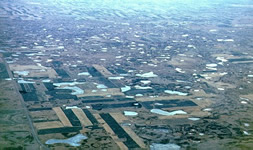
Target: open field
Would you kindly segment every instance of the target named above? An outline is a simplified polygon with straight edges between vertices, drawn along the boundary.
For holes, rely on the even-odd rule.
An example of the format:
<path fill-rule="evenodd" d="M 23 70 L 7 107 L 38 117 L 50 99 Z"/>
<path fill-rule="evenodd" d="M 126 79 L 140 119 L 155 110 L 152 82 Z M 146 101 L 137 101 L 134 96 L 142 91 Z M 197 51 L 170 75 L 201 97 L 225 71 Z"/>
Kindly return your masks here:
<path fill-rule="evenodd" d="M 64 126 L 68 127 L 72 127 L 72 125 L 69 120 L 60 107 L 54 107 L 53 109 L 62 123 Z"/>
<path fill-rule="evenodd" d="M 95 118 L 97 119 L 99 123 L 101 123 L 104 128 L 105 129 L 108 134 L 109 132 L 109 134 L 118 146 L 120 149 L 124 150 L 128 150 L 128 149 L 125 144 L 121 141 L 120 140 L 110 127 L 107 123 L 106 125 L 106 122 L 101 118 L 99 114 L 94 114 Z"/>
<path fill-rule="evenodd" d="M 72 109 L 72 110 L 77 117 L 80 121 L 83 126 L 92 126 L 93 125 L 90 120 L 89 120 L 85 114 L 82 109 Z"/>
<path fill-rule="evenodd" d="M 0 83 L 0 119 L 0 149 L 4 149 L 19 148 L 24 149 L 22 148 L 30 149 L 37 148 L 39 147 L 35 140 L 30 132 L 29 124 L 22 106 L 18 95 L 15 90 L 12 81 L 5 81 L 1 80 Z M 15 96 L 12 95 L 17 95 Z"/>
<path fill-rule="evenodd" d="M 16 1 L 0 0 L 0 150 L 15 149 L 57 150 L 67 149 L 116 150 L 121 149 L 128 150 L 157 150 L 156 146 L 162 146 L 169 150 L 172 145 L 175 150 L 206 150 L 251 150 L 253 135 L 253 37 L 253 16 L 253 0 L 207 0 L 203 1 L 191 0 L 172 0 L 168 1 L 150 0 L 103 1 L 97 0 L 20 0 Z"/>
<path fill-rule="evenodd" d="M 136 133 L 128 126 L 122 126 L 122 127 L 125 131 L 141 148 L 145 149 L 146 147 L 146 146 L 142 140 L 143 139 L 139 138 L 138 134 L 137 136 Z M 113 118 L 120 124 L 124 122 L 125 121 L 127 121 L 127 119 L 123 114 L 119 113 L 110 113 Z"/>
<path fill-rule="evenodd" d="M 43 129 L 58 128 L 63 127 L 63 124 L 61 122 L 57 121 L 50 121 L 48 122 L 34 123 L 34 125 L 38 130 Z"/>

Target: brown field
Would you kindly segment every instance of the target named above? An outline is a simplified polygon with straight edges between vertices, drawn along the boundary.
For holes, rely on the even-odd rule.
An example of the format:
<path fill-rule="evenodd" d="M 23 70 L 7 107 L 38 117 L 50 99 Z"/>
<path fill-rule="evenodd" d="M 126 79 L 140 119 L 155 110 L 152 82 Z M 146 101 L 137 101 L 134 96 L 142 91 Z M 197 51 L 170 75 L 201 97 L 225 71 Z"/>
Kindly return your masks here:
<path fill-rule="evenodd" d="M 34 125 L 38 130 L 45 129 L 54 128 L 58 128 L 63 127 L 63 124 L 59 121 L 49 121 L 51 122 L 46 122 L 34 123 Z"/>
<path fill-rule="evenodd" d="M 121 113 L 110 113 L 111 116 L 119 123 L 124 123 L 122 122 L 129 120 Z"/>
<path fill-rule="evenodd" d="M 93 125 L 89 119 L 88 119 L 86 115 L 82 110 L 83 109 L 72 109 L 72 110 L 79 120 L 83 126 L 92 126 Z"/>
<path fill-rule="evenodd" d="M 37 70 L 46 69 L 40 66 L 32 65 L 21 65 L 15 64 L 11 64 L 9 66 L 11 71 L 12 70 L 17 71 L 32 70 Z"/>
<path fill-rule="evenodd" d="M 30 111 L 30 115 L 32 116 L 33 120 L 57 120 L 58 118 L 55 112 L 56 111 L 50 110 L 45 110 L 41 111 Z"/>
<path fill-rule="evenodd" d="M 29 74 L 25 77 L 43 77 L 56 78 L 57 76 L 57 74 L 54 69 L 53 69 L 49 67 L 45 67 L 33 65 L 23 65 L 11 64 L 9 65 L 11 70 L 14 71 L 29 71 Z M 45 70 L 43 71 L 40 70 Z"/>
<path fill-rule="evenodd" d="M 248 99 L 252 101 L 253 101 L 253 94 L 249 94 L 247 95 L 240 95 L 240 97 Z"/>
<path fill-rule="evenodd" d="M 55 70 L 51 68 L 49 69 L 45 69 L 47 70 L 43 72 L 39 71 L 30 71 L 30 74 L 26 77 L 43 77 L 56 78 L 57 76 L 57 74 Z"/>
<path fill-rule="evenodd" d="M 98 65 L 94 64 L 93 67 L 97 70 L 103 75 L 106 77 L 107 77 L 114 75 L 103 66 Z"/>
<path fill-rule="evenodd" d="M 53 109 L 56 113 L 60 120 L 64 126 L 72 127 L 72 125 L 65 114 L 64 113 L 61 109 L 60 107 L 54 107 Z"/>
<path fill-rule="evenodd" d="M 173 57 L 169 62 L 169 64 L 174 65 L 172 66 L 176 66 L 183 69 L 184 71 L 184 68 L 191 69 L 189 68 L 193 68 L 198 64 L 199 60 L 198 58 L 192 58 L 188 56 L 175 56 L 177 57 Z M 184 61 L 181 61 L 182 60 Z"/>

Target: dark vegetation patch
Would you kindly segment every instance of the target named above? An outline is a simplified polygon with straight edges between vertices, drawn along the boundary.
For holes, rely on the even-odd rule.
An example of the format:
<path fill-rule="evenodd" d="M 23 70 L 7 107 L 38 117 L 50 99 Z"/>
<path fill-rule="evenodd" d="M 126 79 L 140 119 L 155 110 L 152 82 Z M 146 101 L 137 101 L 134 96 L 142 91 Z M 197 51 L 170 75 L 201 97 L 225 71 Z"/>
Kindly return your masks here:
<path fill-rule="evenodd" d="M 10 56 L 14 53 L 9 52 L 5 52 L 1 54 L 5 57 L 12 57 Z"/>
<path fill-rule="evenodd" d="M 48 91 L 50 91 L 54 90 L 55 86 L 54 87 L 53 83 L 43 83 L 45 87 L 46 87 Z"/>
<path fill-rule="evenodd" d="M 127 74 L 127 70 L 126 72 L 125 70 L 121 68 L 117 68 L 113 67 L 113 68 L 108 67 L 107 69 L 112 73 L 115 74 Z"/>
<path fill-rule="evenodd" d="M 21 88 L 22 91 L 20 92 L 31 92 L 36 91 L 36 90 L 33 84 L 31 83 L 23 83 L 19 84 Z"/>
<path fill-rule="evenodd" d="M 52 110 L 52 108 L 46 107 L 43 108 L 43 107 L 39 108 L 31 108 L 27 110 L 32 111 L 39 111 L 48 110 Z"/>
<path fill-rule="evenodd" d="M 53 61 L 52 64 L 54 68 L 58 68 L 62 66 L 64 64 L 60 61 Z"/>
<path fill-rule="evenodd" d="M 207 70 L 203 71 L 203 73 L 213 73 L 218 71 L 216 70 Z"/>
<path fill-rule="evenodd" d="M 114 119 L 110 114 L 106 113 L 104 113 L 100 114 L 100 115 L 110 127 L 118 137 L 122 139 L 126 139 L 126 140 L 122 142 L 129 148 L 140 148 L 138 144 L 127 134 L 124 130 Z"/>
<path fill-rule="evenodd" d="M 53 97 L 48 99 L 51 101 L 60 100 L 70 100 L 68 99 L 78 100 L 77 96 L 68 94 L 54 94 L 50 96 L 54 96 Z"/>
<path fill-rule="evenodd" d="M 96 99 L 101 99 L 105 97 L 101 96 L 86 96 L 88 97 L 83 97 L 79 98 L 79 100 L 83 100 Z"/>
<path fill-rule="evenodd" d="M 55 121 L 60 121 L 56 119 L 52 120 L 33 120 L 34 123 L 46 122 Z"/>
<path fill-rule="evenodd" d="M 55 70 L 59 76 L 61 76 L 63 78 L 69 78 L 70 77 L 64 69 L 55 69 Z"/>
<path fill-rule="evenodd" d="M 46 94 L 51 96 L 52 97 L 48 99 L 51 101 L 60 100 L 66 100 L 71 99 L 78 100 L 77 96 L 75 95 L 71 95 L 72 91 L 73 90 L 65 89 L 56 89 L 48 91 L 45 92 Z"/>
<path fill-rule="evenodd" d="M 121 81 L 115 80 L 109 80 L 114 86 L 119 88 L 120 87 L 124 87 L 125 85 L 121 83 L 119 82 Z"/>
<path fill-rule="evenodd" d="M 121 68 L 115 68 L 115 71 L 120 74 L 127 74 L 127 72 Z"/>
<path fill-rule="evenodd" d="M 87 67 L 87 69 L 89 73 L 90 74 L 94 77 L 100 77 L 104 76 L 93 67 Z"/>
<path fill-rule="evenodd" d="M 111 102 L 115 100 L 113 99 L 91 99 L 89 100 L 84 100 L 81 102 L 86 103 L 96 103 L 107 102 Z"/>
<path fill-rule="evenodd" d="M 135 99 L 134 98 L 130 98 L 120 97 L 113 97 L 118 101 L 135 101 Z"/>
<path fill-rule="evenodd" d="M 253 61 L 253 59 L 251 58 L 240 58 L 236 59 L 229 59 L 229 62 L 233 62 L 244 61 Z"/>
<path fill-rule="evenodd" d="M 23 96 L 24 101 L 39 101 L 38 97 L 37 96 L 36 92 L 30 92 L 28 93 L 22 93 L 22 98 Z"/>
<path fill-rule="evenodd" d="M 63 128 L 58 128 L 44 129 L 38 131 L 38 134 L 41 135 L 47 134 L 60 133 L 65 133 L 76 132 L 80 132 L 78 131 L 82 129 L 82 127 L 61 127 Z"/>
<path fill-rule="evenodd" d="M 109 88 L 115 88 L 118 87 L 114 85 L 111 81 L 106 78 L 98 71 L 93 67 L 87 67 L 88 72 L 94 77 L 98 77 L 98 80 Z"/>
<path fill-rule="evenodd" d="M 156 108 L 161 108 L 159 109 L 164 108 L 179 107 L 184 107 L 197 106 L 197 104 L 189 100 L 158 100 L 156 101 L 151 101 L 141 102 L 141 103 L 145 108 L 150 109 L 151 109 L 155 107 Z M 162 105 L 155 105 L 155 103 L 164 104 Z"/>
<path fill-rule="evenodd" d="M 92 130 L 103 129 L 104 129 L 104 128 L 97 125 L 95 125 L 91 126 L 85 127 Z"/>
<path fill-rule="evenodd" d="M 98 78 L 98 80 L 109 88 L 117 88 L 117 86 L 111 82 L 111 81 L 106 78 L 102 76 Z"/>
<path fill-rule="evenodd" d="M 17 146 L 19 147 L 6 147 L 2 149 L 4 150 L 24 150 L 25 148 L 21 146 Z"/>
<path fill-rule="evenodd" d="M 150 93 L 148 94 L 153 93 L 155 92 L 151 89 L 144 90 L 136 89 L 132 89 L 130 90 L 125 92 L 127 96 L 128 95 L 132 95 L 141 94 Z"/>
<path fill-rule="evenodd" d="M 101 103 L 105 102 L 120 101 L 135 101 L 135 99 L 133 98 L 128 98 L 121 96 L 115 96 L 108 98 L 106 98 L 102 96 L 88 96 L 90 97 L 85 97 L 79 98 L 80 101 L 81 99 L 83 103 Z"/>
<path fill-rule="evenodd" d="M 1 63 L 0 64 L 0 79 L 10 78 L 9 77 L 9 75 L 6 68 L 5 64 Z"/>
<path fill-rule="evenodd" d="M 81 126 L 81 124 L 79 120 L 76 116 L 71 109 L 66 109 L 64 110 L 62 109 L 65 114 L 73 126 Z"/>
<path fill-rule="evenodd" d="M 127 102 L 125 103 L 110 104 L 93 104 L 92 107 L 94 110 L 111 109 L 114 108 L 119 108 L 134 107 L 140 108 L 142 107 L 139 103 L 135 102 Z M 139 105 L 136 105 L 137 104 Z"/>
<path fill-rule="evenodd" d="M 83 111 L 86 115 L 88 119 L 93 123 L 91 124 L 98 124 L 97 120 L 96 119 L 91 113 L 89 110 L 85 109 L 83 109 Z"/>

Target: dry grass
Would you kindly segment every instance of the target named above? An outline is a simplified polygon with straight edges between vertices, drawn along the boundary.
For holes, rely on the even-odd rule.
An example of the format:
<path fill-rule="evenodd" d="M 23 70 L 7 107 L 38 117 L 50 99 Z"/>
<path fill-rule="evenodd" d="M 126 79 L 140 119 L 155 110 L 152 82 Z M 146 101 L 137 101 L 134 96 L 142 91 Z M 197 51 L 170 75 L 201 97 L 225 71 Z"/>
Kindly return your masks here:
<path fill-rule="evenodd" d="M 103 66 L 98 65 L 94 64 L 93 67 L 97 70 L 103 75 L 106 77 L 107 77 L 114 75 Z"/>
<path fill-rule="evenodd" d="M 110 114 L 118 123 L 122 123 L 127 120 L 129 120 L 121 113 L 110 113 Z"/>
<path fill-rule="evenodd" d="M 72 127 L 72 125 L 64 113 L 60 107 L 54 107 L 53 109 L 56 113 L 60 120 L 64 126 Z"/>
<path fill-rule="evenodd" d="M 98 90 L 96 91 L 98 92 L 92 92 L 92 90 L 85 90 L 85 93 L 80 95 L 76 95 L 79 97 L 83 97 L 96 96 L 105 96 L 109 95 L 116 96 L 114 95 L 120 96 L 124 96 L 124 95 L 120 90 L 119 88 L 108 88 L 106 92 Z"/>
<path fill-rule="evenodd" d="M 34 123 L 34 126 L 39 130 L 43 129 L 58 128 L 63 127 L 63 124 L 59 121 L 49 121 L 51 122 L 46 122 Z"/>
<path fill-rule="evenodd" d="M 240 95 L 240 97 L 248 99 L 253 101 L 253 94 L 250 94 L 246 95 Z"/>
<path fill-rule="evenodd" d="M 41 66 L 31 65 L 22 65 L 14 64 L 10 64 L 9 66 L 11 70 L 17 71 L 30 70 L 37 70 L 46 69 L 42 67 Z"/>
<path fill-rule="evenodd" d="M 89 119 L 88 119 L 86 115 L 83 111 L 82 109 L 72 109 L 73 112 L 77 117 L 83 126 L 92 126 L 93 125 Z"/>
<path fill-rule="evenodd" d="M 49 67 L 45 67 L 33 65 L 24 65 L 10 64 L 10 69 L 13 71 L 29 71 L 29 75 L 28 73 L 27 77 L 43 77 L 56 78 L 57 76 L 57 74 L 55 70 Z"/>
<path fill-rule="evenodd" d="M 43 120 L 57 120 L 58 118 L 56 114 L 53 110 L 45 110 L 41 111 L 30 111 L 30 115 L 32 116 L 33 120 L 38 120 L 36 119 Z"/>
<path fill-rule="evenodd" d="M 43 77 L 56 78 L 57 76 L 57 74 L 55 70 L 50 68 L 51 69 L 45 69 L 47 70 L 43 72 L 39 71 L 30 71 L 30 75 L 29 73 L 28 77 Z"/>

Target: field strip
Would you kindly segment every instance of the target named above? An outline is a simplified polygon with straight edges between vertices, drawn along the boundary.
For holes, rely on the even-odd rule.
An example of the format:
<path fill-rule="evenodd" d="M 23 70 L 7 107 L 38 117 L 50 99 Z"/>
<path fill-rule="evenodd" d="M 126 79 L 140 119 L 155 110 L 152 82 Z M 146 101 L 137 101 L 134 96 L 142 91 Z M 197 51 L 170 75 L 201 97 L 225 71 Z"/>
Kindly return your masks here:
<path fill-rule="evenodd" d="M 122 127 L 129 136 L 142 148 L 146 148 L 146 146 L 141 138 L 128 126 L 122 126 Z"/>
<path fill-rule="evenodd" d="M 162 100 L 160 101 L 164 100 L 168 100 L 183 99 L 189 99 L 189 97 L 185 96 L 163 96 L 159 97 L 151 97 L 153 98 L 149 97 L 144 97 L 136 98 L 136 101 L 144 102 L 145 101 L 149 101 Z"/>
<path fill-rule="evenodd" d="M 102 125 L 106 131 L 112 138 L 119 147 L 121 150 L 128 150 L 127 146 L 121 141 L 120 141 L 118 137 L 113 131 L 107 123 L 103 120 L 99 114 L 93 114 L 94 116 L 101 125 L 102 123 Z"/>
<path fill-rule="evenodd" d="M 64 113 L 60 107 L 54 107 L 53 109 L 56 113 L 60 120 L 64 126 L 72 127 L 72 125 L 69 120 Z"/>
<path fill-rule="evenodd" d="M 111 116 L 119 123 L 124 123 L 122 122 L 129 120 L 121 113 L 110 113 Z"/>
<path fill-rule="evenodd" d="M 93 125 L 86 115 L 83 111 L 82 109 L 72 109 L 73 112 L 77 117 L 83 126 L 92 126 Z"/>
<path fill-rule="evenodd" d="M 46 122 L 34 123 L 34 126 L 39 130 L 43 129 L 56 128 L 64 127 L 62 123 L 59 121 L 48 121 L 50 122 Z"/>
<path fill-rule="evenodd" d="M 130 137 L 142 148 L 146 148 L 146 146 L 141 138 L 128 126 L 121 126 Z M 123 122 L 124 121 L 128 120 L 123 114 L 119 113 L 110 113 L 110 114 L 119 124 Z"/>
<path fill-rule="evenodd" d="M 106 77 L 114 75 L 103 66 L 94 64 L 93 67 L 103 75 Z"/>

